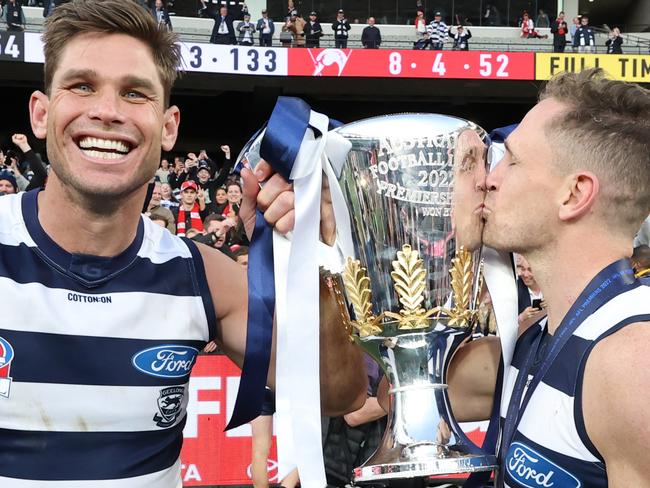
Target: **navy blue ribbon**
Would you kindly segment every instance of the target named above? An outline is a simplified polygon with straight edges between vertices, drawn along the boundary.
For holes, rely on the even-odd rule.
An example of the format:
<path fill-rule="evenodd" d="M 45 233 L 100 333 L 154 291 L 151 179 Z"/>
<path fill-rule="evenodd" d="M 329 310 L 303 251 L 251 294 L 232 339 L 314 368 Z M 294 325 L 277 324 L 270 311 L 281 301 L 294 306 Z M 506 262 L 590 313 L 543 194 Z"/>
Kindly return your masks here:
<path fill-rule="evenodd" d="M 271 354 L 275 298 L 273 247 L 273 229 L 265 220 L 263 214 L 258 210 L 256 216 L 255 226 L 249 250 L 248 277 L 248 317 L 246 347 L 240 382 L 233 413 L 226 430 L 240 426 L 259 416 L 263 404 Z M 267 126 L 265 134 L 260 146 L 260 154 L 273 168 L 289 182 L 293 166 L 309 123 L 311 109 L 305 102 L 297 98 L 287 97 L 279 97 Z"/>
<path fill-rule="evenodd" d="M 543 334 L 539 334 L 530 349 L 525 362 L 519 371 L 508 407 L 504 425 L 500 453 L 500 468 L 498 486 L 503 486 L 504 466 L 505 458 L 519 422 L 534 391 L 541 381 L 560 352 L 577 329 L 585 320 L 611 299 L 619 294 L 640 284 L 634 277 L 634 272 L 628 259 L 622 259 L 611 264 L 595 276 L 580 295 L 563 319 L 551 339 L 546 353 L 538 369 L 529 384 L 528 377 L 536 357 L 539 345 Z M 522 396 L 525 389 L 526 395 Z"/>

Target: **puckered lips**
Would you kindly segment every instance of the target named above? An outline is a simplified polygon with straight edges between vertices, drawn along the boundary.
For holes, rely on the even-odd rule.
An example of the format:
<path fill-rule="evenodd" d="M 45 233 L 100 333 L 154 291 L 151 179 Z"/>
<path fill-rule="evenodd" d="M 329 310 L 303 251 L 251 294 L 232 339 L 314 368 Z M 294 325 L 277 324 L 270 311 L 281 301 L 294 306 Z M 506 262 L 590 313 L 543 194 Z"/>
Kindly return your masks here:
<path fill-rule="evenodd" d="M 76 144 L 84 155 L 90 159 L 100 162 L 117 162 L 125 158 L 132 150 L 135 146 L 135 144 L 127 140 L 119 138 L 109 138 L 84 135 L 75 139 Z"/>

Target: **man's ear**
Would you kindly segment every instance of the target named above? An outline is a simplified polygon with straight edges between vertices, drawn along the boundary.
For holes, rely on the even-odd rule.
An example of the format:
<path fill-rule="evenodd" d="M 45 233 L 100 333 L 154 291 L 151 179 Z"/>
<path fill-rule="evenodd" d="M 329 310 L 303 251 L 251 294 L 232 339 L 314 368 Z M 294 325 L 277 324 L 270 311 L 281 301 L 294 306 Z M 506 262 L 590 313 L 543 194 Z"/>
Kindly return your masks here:
<path fill-rule="evenodd" d="M 180 111 L 178 107 L 174 105 L 169 107 L 164 113 L 165 121 L 162 130 L 161 145 L 164 151 L 171 151 L 175 144 L 178 134 L 180 122 Z"/>
<path fill-rule="evenodd" d="M 571 175 L 565 180 L 565 187 L 559 209 L 559 218 L 563 221 L 567 221 L 579 218 L 587 214 L 592 210 L 599 192 L 599 181 L 595 174 L 588 172 L 584 172 Z"/>
<path fill-rule="evenodd" d="M 49 106 L 49 97 L 45 94 L 39 91 L 34 91 L 31 96 L 29 103 L 30 119 L 32 130 L 35 136 L 39 139 L 45 139 L 47 134 L 47 118 Z"/>

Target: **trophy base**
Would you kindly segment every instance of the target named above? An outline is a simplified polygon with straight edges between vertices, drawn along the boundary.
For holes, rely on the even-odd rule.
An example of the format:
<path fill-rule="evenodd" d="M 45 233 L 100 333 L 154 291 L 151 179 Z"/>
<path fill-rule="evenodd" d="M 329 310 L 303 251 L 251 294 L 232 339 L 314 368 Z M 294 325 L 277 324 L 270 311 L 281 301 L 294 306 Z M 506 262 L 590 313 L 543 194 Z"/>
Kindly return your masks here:
<path fill-rule="evenodd" d="M 461 457 L 436 458 L 370 465 L 365 465 L 354 469 L 354 483 L 359 484 L 367 482 L 375 482 L 381 480 L 413 478 L 443 475 L 489 471 L 497 469 L 497 461 L 494 455 L 476 455 L 466 454 Z"/>

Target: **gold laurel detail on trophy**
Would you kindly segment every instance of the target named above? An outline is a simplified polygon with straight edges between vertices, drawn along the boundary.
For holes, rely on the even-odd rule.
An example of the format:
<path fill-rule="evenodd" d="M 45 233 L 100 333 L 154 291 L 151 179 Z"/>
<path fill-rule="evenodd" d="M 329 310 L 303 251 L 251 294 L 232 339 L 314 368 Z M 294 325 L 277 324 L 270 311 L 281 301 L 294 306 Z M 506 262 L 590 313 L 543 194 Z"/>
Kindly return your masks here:
<path fill-rule="evenodd" d="M 474 279 L 472 254 L 461 246 L 452 262 L 452 267 L 450 271 L 451 281 L 451 285 L 454 297 L 454 306 L 451 310 L 445 309 L 441 310 L 449 316 L 449 321 L 447 325 L 453 327 L 468 327 L 476 315 L 477 310 L 470 310 L 470 303 L 472 292 Z"/>
<path fill-rule="evenodd" d="M 425 328 L 429 325 L 427 320 L 436 310 L 426 310 L 421 306 L 425 299 L 424 294 L 426 287 L 426 274 L 422 259 L 420 259 L 418 251 L 413 250 L 409 244 L 402 246 L 402 251 L 398 251 L 396 260 L 392 262 L 393 268 L 391 275 L 394 281 L 394 287 L 403 308 L 397 313 L 385 312 L 385 316 L 398 320 L 398 329 L 412 329 Z"/>
<path fill-rule="evenodd" d="M 383 327 L 379 326 L 382 316 L 375 317 L 372 312 L 372 293 L 370 287 L 370 280 L 367 274 L 366 269 L 362 267 L 359 260 L 354 260 L 348 257 L 342 275 L 348 299 L 352 305 L 357 319 L 351 323 L 358 331 L 361 338 L 373 335 L 381 332 Z"/>

